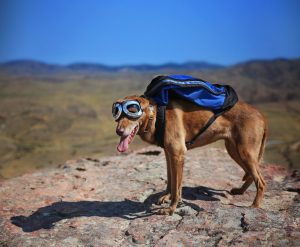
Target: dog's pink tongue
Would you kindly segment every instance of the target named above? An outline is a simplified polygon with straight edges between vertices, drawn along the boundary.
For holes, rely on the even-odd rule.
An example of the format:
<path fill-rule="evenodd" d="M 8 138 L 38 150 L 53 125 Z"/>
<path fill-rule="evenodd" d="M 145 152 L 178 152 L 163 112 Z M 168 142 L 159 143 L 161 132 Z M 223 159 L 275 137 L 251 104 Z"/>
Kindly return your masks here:
<path fill-rule="evenodd" d="M 125 137 L 121 137 L 120 139 L 120 142 L 118 146 L 117 145 L 117 150 L 120 152 L 124 152 L 128 150 L 129 144 L 129 136 Z"/>

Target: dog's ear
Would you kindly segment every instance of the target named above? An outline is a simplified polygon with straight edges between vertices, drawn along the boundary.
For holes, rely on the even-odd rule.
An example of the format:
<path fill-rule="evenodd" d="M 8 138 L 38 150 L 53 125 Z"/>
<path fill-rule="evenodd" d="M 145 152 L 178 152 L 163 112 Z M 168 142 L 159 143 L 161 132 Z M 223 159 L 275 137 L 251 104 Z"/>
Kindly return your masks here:
<path fill-rule="evenodd" d="M 139 101 L 142 108 L 143 109 L 145 109 L 149 106 L 150 102 L 146 97 L 138 97 L 137 100 Z"/>

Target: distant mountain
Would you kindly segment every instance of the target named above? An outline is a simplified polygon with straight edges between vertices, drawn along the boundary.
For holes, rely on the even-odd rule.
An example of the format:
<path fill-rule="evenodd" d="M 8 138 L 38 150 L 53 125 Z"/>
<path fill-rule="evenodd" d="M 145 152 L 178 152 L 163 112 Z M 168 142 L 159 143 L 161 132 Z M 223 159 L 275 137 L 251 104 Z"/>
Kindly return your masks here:
<path fill-rule="evenodd" d="M 224 66 L 203 62 L 187 62 L 185 63 L 167 63 L 159 65 L 141 64 L 142 65 L 120 66 L 119 69 L 122 70 L 128 70 L 147 71 L 168 70 L 200 70 L 215 69 L 219 69 L 224 68 Z"/>
<path fill-rule="evenodd" d="M 159 65 L 144 64 L 136 65 L 128 65 L 112 66 L 94 63 L 73 63 L 68 65 L 64 65 L 50 64 L 38 61 L 30 60 L 17 60 L 0 64 L 0 71 L 3 72 L 16 75 L 44 75 L 58 73 L 72 73 L 76 72 L 81 73 L 89 72 L 87 73 L 108 72 L 131 71 L 139 71 L 143 72 L 148 71 L 171 70 L 199 70 L 218 69 L 223 68 L 223 66 L 204 62 L 189 62 L 178 64 L 180 63 L 167 63 Z"/>
<path fill-rule="evenodd" d="M 16 61 L 12 61 L 0 64 L 0 71 L 10 73 L 8 74 L 23 75 L 47 74 L 51 73 L 60 72 L 64 70 L 62 66 L 50 64 L 38 61 L 30 60 L 14 60 Z"/>

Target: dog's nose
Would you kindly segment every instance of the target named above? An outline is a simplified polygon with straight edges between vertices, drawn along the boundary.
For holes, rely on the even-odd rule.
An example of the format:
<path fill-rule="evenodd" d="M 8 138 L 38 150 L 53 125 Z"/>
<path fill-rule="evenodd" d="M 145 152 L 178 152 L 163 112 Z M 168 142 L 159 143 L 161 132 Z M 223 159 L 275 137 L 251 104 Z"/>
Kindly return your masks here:
<path fill-rule="evenodd" d="M 124 133 L 124 129 L 116 129 L 116 131 L 117 135 L 122 136 Z"/>

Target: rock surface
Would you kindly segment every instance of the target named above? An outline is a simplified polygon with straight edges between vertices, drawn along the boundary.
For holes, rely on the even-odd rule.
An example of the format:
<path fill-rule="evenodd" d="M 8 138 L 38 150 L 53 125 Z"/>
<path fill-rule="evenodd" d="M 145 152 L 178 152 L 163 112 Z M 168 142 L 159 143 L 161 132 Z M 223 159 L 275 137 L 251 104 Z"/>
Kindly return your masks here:
<path fill-rule="evenodd" d="M 100 159 L 82 159 L 69 161 L 55 169 L 44 170 L 8 180 L 1 181 L 0 194 L 0 246 L 152 246 L 300 246 L 300 215 L 299 210 L 300 200 L 299 196 L 300 186 L 299 172 L 288 174 L 284 169 L 274 165 L 264 165 L 262 170 L 268 186 L 261 209 L 249 208 L 255 196 L 255 188 L 253 184 L 244 195 L 234 196 L 230 195 L 229 190 L 242 184 L 243 171 L 229 158 L 225 150 L 213 148 L 203 148 L 188 151 L 184 172 L 183 201 L 173 216 L 162 216 L 154 213 L 161 207 L 155 204 L 159 194 L 166 188 L 166 174 L 164 154 L 160 148 L 150 147 L 134 153 Z"/>

